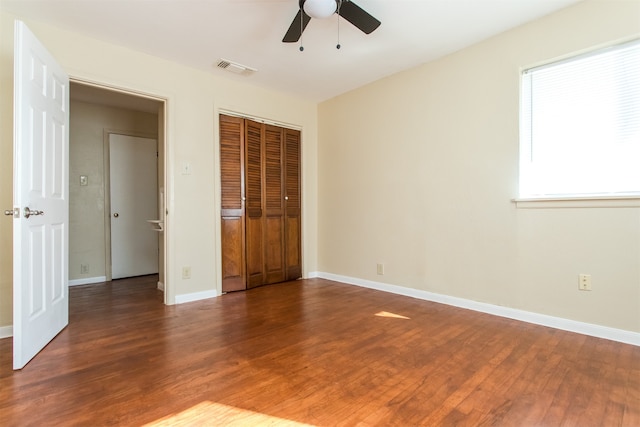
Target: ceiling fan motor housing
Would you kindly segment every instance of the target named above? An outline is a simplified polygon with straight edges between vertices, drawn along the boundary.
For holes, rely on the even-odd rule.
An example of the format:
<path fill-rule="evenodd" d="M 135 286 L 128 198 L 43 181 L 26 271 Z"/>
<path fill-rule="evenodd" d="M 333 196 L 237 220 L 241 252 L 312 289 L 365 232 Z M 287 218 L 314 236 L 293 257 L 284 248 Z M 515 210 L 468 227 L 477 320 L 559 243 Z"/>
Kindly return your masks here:
<path fill-rule="evenodd" d="M 300 0 L 300 8 L 308 15 L 313 18 L 320 19 L 327 18 L 331 16 L 338 10 L 338 6 L 339 0 Z"/>

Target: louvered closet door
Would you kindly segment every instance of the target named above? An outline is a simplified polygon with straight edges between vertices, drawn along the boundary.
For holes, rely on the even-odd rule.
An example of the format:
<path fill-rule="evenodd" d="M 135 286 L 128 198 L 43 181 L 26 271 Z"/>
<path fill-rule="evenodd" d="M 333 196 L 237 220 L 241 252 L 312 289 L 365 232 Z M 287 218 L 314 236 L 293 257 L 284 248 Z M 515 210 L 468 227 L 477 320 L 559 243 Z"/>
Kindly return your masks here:
<path fill-rule="evenodd" d="M 285 234 L 285 280 L 294 280 L 302 277 L 301 234 L 301 196 L 300 173 L 300 143 L 301 135 L 300 131 L 288 129 L 284 129 L 284 156 L 285 204 Z"/>
<path fill-rule="evenodd" d="M 224 292 L 249 288 L 301 278 L 301 202 L 300 175 L 300 132 L 275 126 L 258 123 L 250 120 L 220 115 L 222 227 L 222 272 Z"/>
<path fill-rule="evenodd" d="M 227 292 L 246 289 L 245 270 L 245 239 L 244 212 L 242 198 L 243 188 L 244 140 L 244 120 L 239 118 L 220 115 L 220 153 L 221 175 L 221 227 L 222 261 L 222 291 Z"/>
<path fill-rule="evenodd" d="M 264 138 L 263 125 L 249 120 L 245 120 L 245 193 L 246 197 L 245 208 L 246 252 L 247 287 L 251 288 L 265 284 L 264 268 L 263 211 L 263 180 L 262 176 L 263 166 L 263 146 L 262 142 Z"/>
<path fill-rule="evenodd" d="M 264 238 L 265 284 L 277 283 L 285 280 L 284 249 L 284 211 L 283 146 L 283 128 L 269 125 L 265 125 L 264 151 L 265 155 L 264 182 L 264 209 Z"/>

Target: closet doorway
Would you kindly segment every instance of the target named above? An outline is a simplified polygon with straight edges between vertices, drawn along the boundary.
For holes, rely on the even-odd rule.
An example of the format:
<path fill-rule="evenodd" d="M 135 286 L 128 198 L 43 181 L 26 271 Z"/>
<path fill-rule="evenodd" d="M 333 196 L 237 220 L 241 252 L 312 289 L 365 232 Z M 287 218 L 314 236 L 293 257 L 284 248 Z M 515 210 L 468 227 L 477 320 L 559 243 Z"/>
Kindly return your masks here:
<path fill-rule="evenodd" d="M 301 177 L 300 154 L 301 131 L 244 118 L 220 114 L 221 213 L 222 291 L 226 292 L 249 289 L 254 287 L 298 279 L 302 274 L 301 239 Z"/>

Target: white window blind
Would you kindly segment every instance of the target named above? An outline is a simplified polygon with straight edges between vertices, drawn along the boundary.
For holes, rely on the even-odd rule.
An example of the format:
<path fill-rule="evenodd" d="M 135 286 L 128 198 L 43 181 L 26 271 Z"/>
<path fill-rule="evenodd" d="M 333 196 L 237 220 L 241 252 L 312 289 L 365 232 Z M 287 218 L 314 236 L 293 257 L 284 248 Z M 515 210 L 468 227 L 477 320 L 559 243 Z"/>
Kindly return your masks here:
<path fill-rule="evenodd" d="M 611 195 L 640 195 L 640 40 L 600 50 L 561 61 L 526 70 L 522 73 L 520 165 L 520 197 Z"/>

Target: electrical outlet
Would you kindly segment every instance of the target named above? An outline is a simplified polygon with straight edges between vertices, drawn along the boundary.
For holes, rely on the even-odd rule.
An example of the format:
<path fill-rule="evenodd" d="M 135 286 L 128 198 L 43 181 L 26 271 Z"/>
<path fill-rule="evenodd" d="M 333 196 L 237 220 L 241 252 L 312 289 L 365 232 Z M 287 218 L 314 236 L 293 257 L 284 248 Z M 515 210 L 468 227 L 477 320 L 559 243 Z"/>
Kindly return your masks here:
<path fill-rule="evenodd" d="M 384 275 L 384 264 L 380 263 L 378 263 L 377 266 L 377 274 L 380 275 Z"/>
<path fill-rule="evenodd" d="M 587 274 L 580 274 L 579 277 L 579 290 L 584 291 L 591 291 L 592 289 L 591 279 L 591 275 Z"/>
<path fill-rule="evenodd" d="M 182 278 L 185 279 L 190 279 L 191 277 L 191 267 L 187 266 L 186 266 L 182 268 Z"/>
<path fill-rule="evenodd" d="M 81 264 L 80 269 L 80 273 L 83 274 L 88 274 L 89 272 L 89 265 L 87 264 Z"/>

